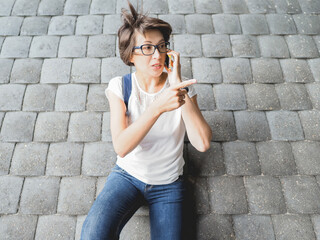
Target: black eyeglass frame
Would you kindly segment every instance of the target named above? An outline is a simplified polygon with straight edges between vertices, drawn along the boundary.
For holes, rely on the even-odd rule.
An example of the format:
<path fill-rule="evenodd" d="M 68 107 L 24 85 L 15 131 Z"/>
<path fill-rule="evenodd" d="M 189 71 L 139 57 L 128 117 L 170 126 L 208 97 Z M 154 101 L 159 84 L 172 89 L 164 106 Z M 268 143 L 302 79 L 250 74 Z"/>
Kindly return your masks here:
<path fill-rule="evenodd" d="M 156 49 L 159 49 L 157 50 L 161 53 L 165 53 L 168 52 L 170 46 L 170 42 L 160 42 L 162 43 L 160 43 L 157 45 L 149 44 L 145 44 L 138 46 L 133 47 L 133 52 L 136 49 L 141 49 L 142 54 L 146 56 L 148 56 L 153 55 Z M 149 46 L 153 46 L 154 48 L 154 49 L 153 53 L 147 54 L 144 53 L 142 49 L 144 45 L 145 47 L 146 45 Z M 166 47 L 167 50 L 165 52 L 161 52 L 159 48 L 159 45 L 163 44 L 164 43 L 165 43 Z"/>

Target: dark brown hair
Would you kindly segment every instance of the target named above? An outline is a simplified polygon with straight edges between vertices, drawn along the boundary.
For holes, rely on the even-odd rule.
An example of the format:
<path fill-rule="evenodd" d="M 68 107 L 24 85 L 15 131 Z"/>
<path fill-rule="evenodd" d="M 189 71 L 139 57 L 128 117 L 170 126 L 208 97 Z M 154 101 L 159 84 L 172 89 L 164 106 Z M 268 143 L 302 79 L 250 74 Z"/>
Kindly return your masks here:
<path fill-rule="evenodd" d="M 170 24 L 160 19 L 150 17 L 146 14 L 138 13 L 130 2 L 128 0 L 128 4 L 131 12 L 130 14 L 126 9 L 121 9 L 121 16 L 123 24 L 119 29 L 118 32 L 119 49 L 120 57 L 127 66 L 133 66 L 134 64 L 130 62 L 133 53 L 132 51 L 135 44 L 136 34 L 139 33 L 144 35 L 149 30 L 155 29 L 159 30 L 162 34 L 165 41 L 169 41 L 170 35 L 172 31 Z"/>

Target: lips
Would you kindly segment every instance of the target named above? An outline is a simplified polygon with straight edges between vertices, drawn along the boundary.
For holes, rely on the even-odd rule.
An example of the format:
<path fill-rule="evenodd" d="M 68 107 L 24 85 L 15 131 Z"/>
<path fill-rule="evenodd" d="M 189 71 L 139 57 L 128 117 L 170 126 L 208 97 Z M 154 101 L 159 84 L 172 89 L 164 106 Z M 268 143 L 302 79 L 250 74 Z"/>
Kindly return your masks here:
<path fill-rule="evenodd" d="M 161 67 L 163 65 L 159 64 L 153 64 L 152 67 Z"/>

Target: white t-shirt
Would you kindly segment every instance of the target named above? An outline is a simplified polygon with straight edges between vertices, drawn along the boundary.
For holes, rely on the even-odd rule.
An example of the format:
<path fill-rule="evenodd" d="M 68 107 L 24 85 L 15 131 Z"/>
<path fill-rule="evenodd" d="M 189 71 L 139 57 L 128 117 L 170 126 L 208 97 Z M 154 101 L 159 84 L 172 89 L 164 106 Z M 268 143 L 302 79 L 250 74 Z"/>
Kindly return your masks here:
<path fill-rule="evenodd" d="M 117 155 L 117 164 L 134 177 L 147 184 L 157 185 L 162 184 L 168 184 L 174 182 L 183 172 L 184 161 L 183 156 L 183 150 L 185 131 L 185 126 L 182 117 L 181 108 L 172 111 L 163 113 L 158 119 L 148 133 L 135 149 L 133 150 L 123 158 Z M 147 93 L 139 86 L 135 72 L 132 75 L 132 91 L 128 102 L 129 120 L 129 125 L 138 119 L 140 115 L 144 112 L 151 102 L 157 98 L 164 90 L 170 86 L 168 79 L 166 81 L 162 89 L 156 93 Z M 108 89 L 116 95 L 124 101 L 122 90 L 122 76 L 118 76 L 110 80 L 109 85 L 105 91 L 106 97 Z M 188 97 L 193 97 L 196 93 L 193 86 L 189 86 Z"/>

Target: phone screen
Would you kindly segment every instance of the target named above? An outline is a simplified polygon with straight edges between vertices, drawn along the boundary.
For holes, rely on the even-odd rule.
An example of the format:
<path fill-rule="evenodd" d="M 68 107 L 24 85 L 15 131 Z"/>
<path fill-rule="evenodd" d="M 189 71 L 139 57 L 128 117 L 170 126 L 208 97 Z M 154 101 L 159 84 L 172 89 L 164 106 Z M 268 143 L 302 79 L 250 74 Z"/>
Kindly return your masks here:
<path fill-rule="evenodd" d="M 167 54 L 166 56 L 165 63 L 168 68 L 169 66 L 169 58 Z"/>

